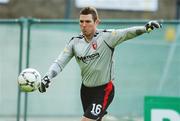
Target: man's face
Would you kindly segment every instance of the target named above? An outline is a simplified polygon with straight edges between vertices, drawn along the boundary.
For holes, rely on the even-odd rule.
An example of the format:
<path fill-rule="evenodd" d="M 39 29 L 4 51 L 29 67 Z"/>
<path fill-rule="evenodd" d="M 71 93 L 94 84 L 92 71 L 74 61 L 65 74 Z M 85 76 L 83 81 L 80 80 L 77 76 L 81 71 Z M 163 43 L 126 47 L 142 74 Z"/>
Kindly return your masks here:
<path fill-rule="evenodd" d="M 94 21 L 91 14 L 87 14 L 89 15 L 80 15 L 79 21 L 80 23 L 80 27 L 83 34 L 84 35 L 88 38 L 93 36 L 96 30 L 96 28 L 99 22 L 97 21 L 99 20 Z"/>

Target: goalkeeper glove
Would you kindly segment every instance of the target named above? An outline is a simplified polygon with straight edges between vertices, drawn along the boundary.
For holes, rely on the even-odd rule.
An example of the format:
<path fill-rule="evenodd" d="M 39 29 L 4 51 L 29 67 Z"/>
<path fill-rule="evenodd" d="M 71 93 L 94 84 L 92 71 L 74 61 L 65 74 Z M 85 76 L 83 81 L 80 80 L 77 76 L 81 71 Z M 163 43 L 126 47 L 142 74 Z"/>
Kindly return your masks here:
<path fill-rule="evenodd" d="M 48 76 L 47 75 L 43 77 L 41 81 L 40 87 L 38 89 L 40 90 L 38 91 L 42 93 L 46 92 L 46 90 L 49 86 L 51 81 L 50 80 Z"/>
<path fill-rule="evenodd" d="M 162 28 L 162 26 L 159 22 L 155 21 L 150 21 L 145 25 L 146 29 L 146 30 L 148 33 L 152 31 L 153 30 L 155 29 L 153 28 Z"/>

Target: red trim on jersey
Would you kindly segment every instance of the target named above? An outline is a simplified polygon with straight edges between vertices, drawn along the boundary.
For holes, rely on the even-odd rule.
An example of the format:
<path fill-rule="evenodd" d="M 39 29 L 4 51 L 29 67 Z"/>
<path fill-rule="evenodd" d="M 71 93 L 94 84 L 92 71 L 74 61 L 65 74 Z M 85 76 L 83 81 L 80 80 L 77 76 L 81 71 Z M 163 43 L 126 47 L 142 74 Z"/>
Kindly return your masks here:
<path fill-rule="evenodd" d="M 105 89 L 105 94 L 103 102 L 103 106 L 102 109 L 104 110 L 107 104 L 110 92 L 112 91 L 113 85 L 111 80 L 107 85 Z"/>

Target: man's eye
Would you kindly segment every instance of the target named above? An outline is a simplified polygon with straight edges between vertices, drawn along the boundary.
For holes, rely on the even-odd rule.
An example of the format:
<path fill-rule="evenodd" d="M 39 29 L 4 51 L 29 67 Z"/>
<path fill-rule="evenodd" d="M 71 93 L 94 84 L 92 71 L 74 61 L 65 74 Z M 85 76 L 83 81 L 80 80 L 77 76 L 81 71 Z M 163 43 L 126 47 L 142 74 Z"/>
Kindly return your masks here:
<path fill-rule="evenodd" d="M 92 21 L 87 20 L 89 21 L 86 21 L 86 23 L 90 23 Z"/>

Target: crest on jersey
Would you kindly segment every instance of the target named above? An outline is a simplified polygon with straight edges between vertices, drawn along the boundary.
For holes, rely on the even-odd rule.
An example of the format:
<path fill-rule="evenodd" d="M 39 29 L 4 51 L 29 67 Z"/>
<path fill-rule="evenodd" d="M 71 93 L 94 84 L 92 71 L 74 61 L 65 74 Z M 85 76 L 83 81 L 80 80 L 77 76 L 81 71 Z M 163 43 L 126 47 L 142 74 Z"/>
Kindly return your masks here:
<path fill-rule="evenodd" d="M 97 48 L 97 42 L 92 42 L 92 47 L 95 51 Z"/>

